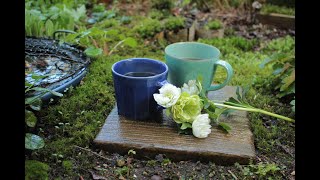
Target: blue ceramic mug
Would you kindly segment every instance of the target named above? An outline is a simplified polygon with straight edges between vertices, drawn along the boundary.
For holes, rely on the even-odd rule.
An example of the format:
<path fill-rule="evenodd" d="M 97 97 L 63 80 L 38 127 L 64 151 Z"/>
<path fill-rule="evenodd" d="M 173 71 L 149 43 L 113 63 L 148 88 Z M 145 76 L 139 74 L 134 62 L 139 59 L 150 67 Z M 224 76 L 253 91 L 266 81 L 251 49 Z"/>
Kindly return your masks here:
<path fill-rule="evenodd" d="M 158 91 L 166 81 L 168 73 L 168 68 L 166 64 L 158 60 L 151 59 L 145 58 L 130 58 L 115 63 L 112 67 L 112 72 L 114 84 L 117 106 L 118 110 L 118 114 L 130 119 L 137 120 L 145 120 L 151 118 L 157 114 L 160 110 L 158 106 L 153 97 L 153 94 L 158 92 Z"/>

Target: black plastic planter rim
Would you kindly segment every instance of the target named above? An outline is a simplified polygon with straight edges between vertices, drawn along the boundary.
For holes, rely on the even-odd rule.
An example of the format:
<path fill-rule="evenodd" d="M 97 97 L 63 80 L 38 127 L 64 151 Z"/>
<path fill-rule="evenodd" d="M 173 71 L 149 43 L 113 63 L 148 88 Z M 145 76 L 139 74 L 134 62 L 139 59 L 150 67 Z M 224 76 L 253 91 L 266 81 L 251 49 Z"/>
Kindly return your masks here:
<path fill-rule="evenodd" d="M 53 91 L 58 92 L 63 94 L 69 87 L 78 85 L 87 73 L 87 68 L 90 63 L 90 58 L 89 58 L 84 55 L 84 58 L 88 58 L 89 60 L 89 62 L 85 64 L 84 65 L 83 67 L 76 71 L 77 72 L 69 77 L 70 78 L 71 76 L 71 79 L 64 79 L 57 81 L 59 82 L 59 85 L 54 87 L 48 88 L 49 89 Z M 56 98 L 59 96 L 56 96 L 49 92 L 46 93 L 40 96 L 40 98 L 43 102 L 47 102 L 52 98 Z M 52 39 L 43 37 L 40 37 L 26 36 L 26 38 L 32 38 L 41 40 L 52 41 L 56 41 L 56 39 Z M 80 47 L 76 45 L 72 45 L 67 43 L 64 43 L 81 51 L 81 53 L 83 53 L 83 49 Z M 60 84 L 60 81 L 61 82 L 63 83 Z"/>

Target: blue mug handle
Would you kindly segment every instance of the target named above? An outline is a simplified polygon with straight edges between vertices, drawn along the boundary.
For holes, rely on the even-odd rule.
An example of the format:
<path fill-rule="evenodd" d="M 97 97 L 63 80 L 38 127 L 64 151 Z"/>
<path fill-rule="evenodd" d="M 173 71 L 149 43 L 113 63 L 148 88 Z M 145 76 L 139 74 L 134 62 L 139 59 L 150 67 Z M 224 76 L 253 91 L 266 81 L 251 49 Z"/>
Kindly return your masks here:
<path fill-rule="evenodd" d="M 159 89 L 166 84 L 169 83 L 167 80 L 163 80 L 163 81 L 157 83 L 157 86 Z M 161 111 L 165 109 L 165 108 L 157 104 L 156 110 L 159 111 Z"/>

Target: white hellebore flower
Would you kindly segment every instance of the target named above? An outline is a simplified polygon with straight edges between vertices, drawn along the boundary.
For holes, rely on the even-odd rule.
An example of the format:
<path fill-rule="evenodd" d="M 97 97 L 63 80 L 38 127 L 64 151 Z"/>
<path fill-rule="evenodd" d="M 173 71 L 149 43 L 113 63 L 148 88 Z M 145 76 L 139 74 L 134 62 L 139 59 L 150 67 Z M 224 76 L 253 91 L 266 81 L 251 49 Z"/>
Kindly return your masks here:
<path fill-rule="evenodd" d="M 188 84 L 184 83 L 182 89 L 181 87 L 182 91 L 182 92 L 186 92 L 191 95 L 198 95 L 200 91 L 199 90 L 196 83 L 196 80 L 190 80 L 189 79 Z"/>
<path fill-rule="evenodd" d="M 160 94 L 153 94 L 155 101 L 160 105 L 166 108 L 168 108 L 172 106 L 176 103 L 179 98 L 181 93 L 181 89 L 169 83 L 167 83 L 159 89 Z"/>
<path fill-rule="evenodd" d="M 192 131 L 194 136 L 198 138 L 206 138 L 211 132 L 211 128 L 209 116 L 208 114 L 199 114 L 195 119 L 192 124 Z"/>

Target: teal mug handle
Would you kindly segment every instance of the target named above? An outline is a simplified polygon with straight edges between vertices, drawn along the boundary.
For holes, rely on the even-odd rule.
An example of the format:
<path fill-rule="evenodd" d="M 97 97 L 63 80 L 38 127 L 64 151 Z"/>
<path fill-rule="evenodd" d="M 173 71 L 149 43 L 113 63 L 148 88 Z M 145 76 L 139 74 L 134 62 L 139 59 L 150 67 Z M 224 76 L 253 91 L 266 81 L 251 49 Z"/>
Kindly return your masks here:
<path fill-rule="evenodd" d="M 231 79 L 233 75 L 233 69 L 231 65 L 227 62 L 223 60 L 219 60 L 214 64 L 217 65 L 222 66 L 227 72 L 227 76 L 225 80 L 222 84 L 215 85 L 211 85 L 207 90 L 208 91 L 212 91 L 220 89 L 227 85 L 231 80 Z"/>

